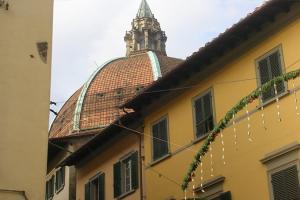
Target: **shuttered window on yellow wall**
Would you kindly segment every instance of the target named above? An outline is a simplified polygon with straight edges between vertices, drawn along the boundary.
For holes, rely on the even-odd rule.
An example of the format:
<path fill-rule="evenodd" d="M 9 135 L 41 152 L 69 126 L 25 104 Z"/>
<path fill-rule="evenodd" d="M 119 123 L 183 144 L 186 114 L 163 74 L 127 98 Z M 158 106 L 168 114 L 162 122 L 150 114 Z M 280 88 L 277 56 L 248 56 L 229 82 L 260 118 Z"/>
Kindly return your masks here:
<path fill-rule="evenodd" d="M 205 94 L 195 99 L 194 104 L 194 108 L 196 128 L 196 136 L 197 138 L 202 136 L 204 135 L 213 129 L 214 126 L 213 115 L 212 100 L 211 93 L 210 91 Z"/>
<path fill-rule="evenodd" d="M 153 161 L 154 161 L 168 154 L 169 153 L 168 136 L 167 118 L 166 117 L 155 123 L 152 127 L 152 132 L 153 140 L 152 138 L 153 157 Z"/>
<path fill-rule="evenodd" d="M 293 165 L 293 166 L 272 174 L 271 176 L 271 180 L 274 200 L 299 200 L 300 198 L 300 189 L 298 175 L 298 170 L 296 165 Z"/>
<path fill-rule="evenodd" d="M 277 76 L 280 76 L 282 73 L 281 54 L 279 50 L 276 51 L 258 61 L 258 67 L 260 83 L 262 85 Z M 275 88 L 273 87 L 267 91 L 262 94 L 262 98 L 263 102 L 267 101 L 275 97 Z M 279 82 L 276 87 L 277 89 L 277 93 L 280 94 L 284 92 L 285 91 L 285 87 L 284 82 Z"/>

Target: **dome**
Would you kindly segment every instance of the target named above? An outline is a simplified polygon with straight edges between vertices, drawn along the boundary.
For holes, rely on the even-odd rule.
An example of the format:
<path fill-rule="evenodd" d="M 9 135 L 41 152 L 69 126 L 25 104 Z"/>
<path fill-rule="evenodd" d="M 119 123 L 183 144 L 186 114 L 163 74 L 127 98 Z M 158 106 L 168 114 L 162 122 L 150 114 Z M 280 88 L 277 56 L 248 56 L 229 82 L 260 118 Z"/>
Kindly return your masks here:
<path fill-rule="evenodd" d="M 51 126 L 49 136 L 51 138 L 60 138 L 64 137 L 91 134 L 91 130 L 104 128 L 121 116 L 125 113 L 119 109 L 119 106 L 135 96 L 138 93 L 145 87 L 152 83 L 179 64 L 182 60 L 175 58 L 168 57 L 162 54 L 150 51 L 139 54 L 111 60 L 105 63 L 95 71 L 84 85 L 75 92 L 63 106 L 56 117 Z"/>

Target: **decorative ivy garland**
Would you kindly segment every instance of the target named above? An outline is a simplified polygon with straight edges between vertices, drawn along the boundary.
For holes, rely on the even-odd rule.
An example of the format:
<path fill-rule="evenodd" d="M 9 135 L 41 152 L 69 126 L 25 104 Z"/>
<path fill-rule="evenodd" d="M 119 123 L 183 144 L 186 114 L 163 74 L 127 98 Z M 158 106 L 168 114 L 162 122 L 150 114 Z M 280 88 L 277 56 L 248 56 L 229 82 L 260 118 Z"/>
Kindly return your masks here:
<path fill-rule="evenodd" d="M 248 104 L 253 102 L 255 99 L 259 98 L 260 95 L 268 90 L 276 84 L 283 81 L 288 81 L 292 79 L 294 79 L 298 77 L 300 73 L 300 69 L 299 69 L 274 78 L 255 90 L 250 93 L 250 94 L 243 98 L 230 110 L 226 113 L 225 117 L 220 120 L 217 125 L 213 128 L 212 132 L 208 135 L 204 143 L 194 157 L 194 158 L 188 169 L 188 171 L 184 179 L 181 187 L 184 191 L 187 188 L 192 179 L 192 176 L 195 171 L 201 162 L 200 157 L 203 158 L 204 155 L 208 152 L 210 143 L 212 143 L 220 132 L 221 130 L 225 129 L 228 124 L 235 114 L 236 114 L 241 110 Z"/>

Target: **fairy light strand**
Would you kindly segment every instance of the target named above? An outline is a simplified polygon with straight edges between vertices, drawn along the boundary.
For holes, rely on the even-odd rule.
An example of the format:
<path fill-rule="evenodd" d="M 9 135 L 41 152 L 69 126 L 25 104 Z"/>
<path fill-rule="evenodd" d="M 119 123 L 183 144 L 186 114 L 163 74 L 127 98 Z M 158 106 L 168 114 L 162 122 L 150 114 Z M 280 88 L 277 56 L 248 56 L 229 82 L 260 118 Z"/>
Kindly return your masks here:
<path fill-rule="evenodd" d="M 203 188 L 203 164 L 201 159 L 203 158 L 200 157 L 201 162 L 200 163 L 200 183 L 201 191 L 204 193 L 205 192 Z"/>
<path fill-rule="evenodd" d="M 212 145 L 210 142 L 209 152 L 210 150 L 210 160 L 211 170 L 210 168 L 211 175 L 210 173 L 211 177 L 215 176 L 212 174 L 214 174 L 213 161 Z"/>
<path fill-rule="evenodd" d="M 276 99 L 276 103 L 277 113 L 278 121 L 281 122 L 282 121 L 280 113 L 279 96 L 278 98 L 278 95 L 277 86 L 275 82 L 274 84 L 274 88 Z"/>
<path fill-rule="evenodd" d="M 300 115 L 299 110 L 298 103 L 297 92 L 295 86 L 294 80 L 292 80 L 293 90 L 295 102 L 296 115 L 299 116 Z"/>
<path fill-rule="evenodd" d="M 222 156 L 223 164 L 225 165 L 226 164 L 225 159 L 225 150 L 224 137 L 222 129 L 220 133 L 221 137 L 222 151 Z"/>
<path fill-rule="evenodd" d="M 251 143 L 253 141 L 251 137 L 251 129 L 250 120 L 250 116 L 248 106 L 248 104 L 246 104 L 246 108 L 247 122 L 247 133 L 248 139 Z"/>
<path fill-rule="evenodd" d="M 192 178 L 192 182 L 193 186 L 192 185 L 193 192 L 192 190 L 193 199 L 195 200 L 195 182 L 194 178 Z"/>
<path fill-rule="evenodd" d="M 262 123 L 264 130 L 267 130 L 267 128 L 265 124 L 265 120 L 264 107 L 262 97 L 258 99 L 260 99 L 261 106 L 260 111 L 261 109 L 261 113 Z M 260 90 L 262 91 L 261 87 Z"/>
<path fill-rule="evenodd" d="M 237 150 L 237 134 L 236 127 L 235 114 L 233 114 L 233 123 L 232 121 L 233 126 L 234 140 L 235 150 Z"/>

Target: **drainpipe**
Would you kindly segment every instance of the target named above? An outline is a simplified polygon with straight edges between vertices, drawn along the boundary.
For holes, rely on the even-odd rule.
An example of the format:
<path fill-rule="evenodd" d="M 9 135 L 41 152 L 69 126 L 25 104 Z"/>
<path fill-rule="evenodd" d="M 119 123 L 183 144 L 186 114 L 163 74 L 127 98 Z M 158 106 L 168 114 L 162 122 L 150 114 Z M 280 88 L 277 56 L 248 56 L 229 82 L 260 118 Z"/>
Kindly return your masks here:
<path fill-rule="evenodd" d="M 142 134 L 138 134 L 139 140 L 139 159 L 140 163 L 139 164 L 140 168 L 139 172 L 140 170 L 140 177 L 139 175 L 140 179 L 140 199 L 143 200 L 143 163 L 142 148 Z"/>

